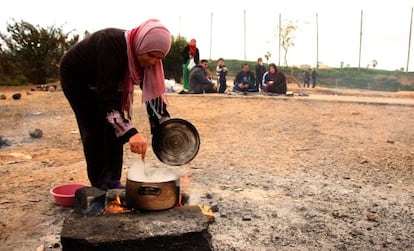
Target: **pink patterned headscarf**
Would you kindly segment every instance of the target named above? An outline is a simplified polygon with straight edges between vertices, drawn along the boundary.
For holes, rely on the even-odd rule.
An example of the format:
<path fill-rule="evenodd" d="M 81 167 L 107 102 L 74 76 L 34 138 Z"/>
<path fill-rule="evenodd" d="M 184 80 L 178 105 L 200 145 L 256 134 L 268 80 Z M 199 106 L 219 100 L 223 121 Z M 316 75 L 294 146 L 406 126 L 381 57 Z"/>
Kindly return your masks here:
<path fill-rule="evenodd" d="M 134 85 L 139 85 L 142 81 L 142 103 L 161 96 L 165 93 L 164 72 L 162 62 L 160 59 L 155 64 L 145 68 L 141 68 L 138 63 L 137 56 L 143 54 L 153 51 L 158 51 L 163 52 L 164 56 L 168 54 L 171 46 L 171 36 L 169 30 L 156 19 L 149 19 L 136 28 L 125 32 L 125 36 L 127 45 L 128 65 L 128 69 L 126 73 L 125 82 L 123 88 L 123 92 L 122 107 L 124 111 L 128 112 L 128 117 L 132 117 L 132 109 Z"/>

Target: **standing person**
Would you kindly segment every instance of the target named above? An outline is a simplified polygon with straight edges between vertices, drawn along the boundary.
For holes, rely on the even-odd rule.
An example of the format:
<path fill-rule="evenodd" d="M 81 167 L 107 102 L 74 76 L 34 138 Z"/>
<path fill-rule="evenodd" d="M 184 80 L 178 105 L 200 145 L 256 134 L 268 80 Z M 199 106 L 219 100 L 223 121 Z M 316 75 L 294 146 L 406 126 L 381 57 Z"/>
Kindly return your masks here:
<path fill-rule="evenodd" d="M 228 71 L 227 67 L 224 64 L 224 60 L 223 58 L 219 58 L 217 62 L 216 71 L 217 79 L 218 77 L 219 88 L 218 92 L 220 93 L 224 93 L 227 87 L 226 78 Z"/>
<path fill-rule="evenodd" d="M 142 90 L 142 101 L 146 104 L 150 122 L 152 128 L 169 117 L 163 97 L 165 91 L 162 58 L 166 56 L 171 46 L 171 35 L 167 28 L 156 19 L 149 19 L 136 28 L 127 31 L 114 28 L 103 29 L 92 34 L 72 47 L 63 57 L 60 63 L 60 76 L 63 91 L 75 114 L 81 137 L 86 161 L 88 177 L 92 186 L 105 190 L 125 187 L 120 183 L 123 159 L 123 145 L 128 141 L 131 152 L 140 154 L 142 159 L 146 158 L 147 140 L 134 126 L 131 121 L 134 92 L 134 86 L 139 85 Z M 162 114 L 161 120 L 155 117 L 154 110 Z"/>
<path fill-rule="evenodd" d="M 245 63 L 242 66 L 241 70 L 236 76 L 234 82 L 233 91 L 238 92 L 242 92 L 245 94 L 248 92 L 257 92 L 257 91 L 254 74 L 251 70 L 250 72 L 249 65 Z"/>
<path fill-rule="evenodd" d="M 302 74 L 304 84 L 304 88 L 309 88 L 310 82 L 309 84 L 310 80 L 310 75 L 308 70 L 304 70 Z"/>
<path fill-rule="evenodd" d="M 256 79 L 256 85 L 257 91 L 259 91 L 259 87 L 261 91 L 262 88 L 262 82 L 263 76 L 266 71 L 266 69 L 264 65 L 263 66 L 263 61 L 261 57 L 260 56 L 257 60 L 257 63 L 255 67 Z"/>
<path fill-rule="evenodd" d="M 199 50 L 196 45 L 196 41 L 195 39 L 191 39 L 189 43 L 186 45 L 181 53 L 183 60 L 183 88 L 186 92 L 189 88 L 189 75 L 192 68 L 199 64 L 200 57 Z"/>
<path fill-rule="evenodd" d="M 316 84 L 316 81 L 317 73 L 315 68 L 313 68 L 311 73 L 312 83 L 312 88 L 315 88 Z"/>
<path fill-rule="evenodd" d="M 287 85 L 286 78 L 285 74 L 277 69 L 276 64 L 272 63 L 269 66 L 269 71 L 266 72 L 263 77 L 262 88 L 263 86 L 263 92 L 273 94 L 286 94 L 287 89 Z"/>

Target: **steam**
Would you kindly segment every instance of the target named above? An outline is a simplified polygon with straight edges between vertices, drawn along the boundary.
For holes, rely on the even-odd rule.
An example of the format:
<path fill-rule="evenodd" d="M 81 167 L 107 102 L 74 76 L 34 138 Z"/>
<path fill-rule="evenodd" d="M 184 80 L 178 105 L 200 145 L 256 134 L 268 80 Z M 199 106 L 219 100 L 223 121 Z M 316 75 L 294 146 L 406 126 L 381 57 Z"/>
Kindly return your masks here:
<path fill-rule="evenodd" d="M 181 173 L 175 170 L 167 168 L 152 168 L 146 167 L 143 161 L 140 159 L 132 163 L 127 172 L 127 178 L 132 181 L 141 182 L 152 182 L 156 183 L 176 180 L 181 177 Z"/>

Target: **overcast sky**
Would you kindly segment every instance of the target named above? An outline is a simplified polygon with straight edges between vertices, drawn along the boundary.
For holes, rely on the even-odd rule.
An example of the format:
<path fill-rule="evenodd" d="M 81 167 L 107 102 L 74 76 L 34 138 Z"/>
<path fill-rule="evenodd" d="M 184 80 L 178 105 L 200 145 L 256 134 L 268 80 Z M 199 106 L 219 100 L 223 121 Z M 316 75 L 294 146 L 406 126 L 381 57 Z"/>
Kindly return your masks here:
<path fill-rule="evenodd" d="M 202 58 L 215 60 L 219 57 L 230 59 L 243 59 L 252 60 L 262 57 L 269 50 L 272 54 L 271 62 L 279 63 L 277 29 L 280 14 L 283 22 L 288 21 L 295 23 L 299 28 L 295 33 L 295 46 L 289 49 L 287 57 L 288 65 L 316 64 L 316 13 L 318 13 L 319 29 L 319 61 L 326 65 L 339 67 L 341 62 L 352 67 L 358 67 L 360 35 L 361 9 L 363 12 L 363 20 L 361 66 L 365 67 L 374 60 L 378 61 L 377 68 L 391 70 L 399 69 L 407 65 L 411 10 L 414 4 L 408 0 L 378 1 L 364 0 L 332 1 L 317 0 L 285 1 L 238 1 L 212 0 L 208 1 L 160 0 L 147 1 L 135 0 L 74 0 L 65 2 L 53 0 L 14 0 L 3 3 L 0 12 L 0 31 L 4 32 L 10 19 L 23 20 L 42 27 L 54 25 L 61 26 L 67 31 L 74 30 L 78 34 L 82 34 L 86 30 L 92 32 L 102 28 L 111 27 L 130 29 L 135 27 L 148 18 L 158 18 L 167 26 L 173 35 L 180 34 L 188 39 L 195 38 Z M 412 41 L 410 57 L 409 71 L 414 71 L 414 46 Z M 246 31 L 246 51 L 244 45 L 244 30 Z M 280 63 L 283 64 L 283 50 Z M 243 27 L 246 20 L 246 29 Z"/>

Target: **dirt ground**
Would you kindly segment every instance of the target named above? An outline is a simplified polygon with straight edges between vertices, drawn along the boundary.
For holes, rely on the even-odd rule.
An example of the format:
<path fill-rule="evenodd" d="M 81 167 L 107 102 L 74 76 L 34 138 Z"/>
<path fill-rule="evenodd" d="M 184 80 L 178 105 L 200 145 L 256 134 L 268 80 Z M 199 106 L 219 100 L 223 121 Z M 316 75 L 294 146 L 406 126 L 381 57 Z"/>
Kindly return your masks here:
<path fill-rule="evenodd" d="M 410 93 L 395 93 L 335 90 L 321 88 L 301 90 L 290 85 L 289 90 L 310 95 L 289 97 L 252 95 L 188 95 L 168 94 L 169 110 L 173 117 L 188 119 L 197 127 L 201 138 L 200 152 L 193 161 L 179 168 L 190 176 L 190 204 L 216 205 L 215 222 L 209 226 L 214 250 L 414 250 L 414 95 Z M 62 92 L 31 91 L 29 86 L 19 88 L 1 87 L 0 94 L 6 95 L 6 100 L 0 100 L 0 135 L 4 144 L 0 150 L 0 250 L 60 250 L 60 233 L 63 220 L 72 210 L 55 205 L 49 191 L 55 185 L 71 182 L 88 183 L 78 131 L 74 116 Z M 133 122 L 150 141 L 150 134 L 144 108 L 139 102 L 141 95 L 137 91 Z M 137 157 L 130 153 L 126 144 L 123 182 L 126 178 L 125 171 Z M 145 164 L 156 167 L 163 167 L 149 148 Z M 36 128 L 43 130 L 43 137 L 31 138 L 28 132 Z M 21 100 L 12 100 L 11 95 L 16 92 L 22 92 Z"/>

